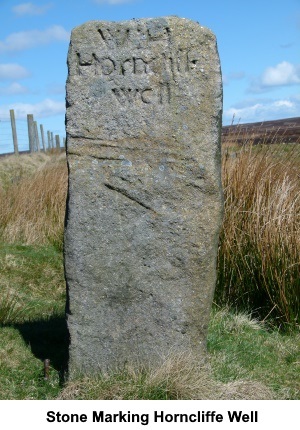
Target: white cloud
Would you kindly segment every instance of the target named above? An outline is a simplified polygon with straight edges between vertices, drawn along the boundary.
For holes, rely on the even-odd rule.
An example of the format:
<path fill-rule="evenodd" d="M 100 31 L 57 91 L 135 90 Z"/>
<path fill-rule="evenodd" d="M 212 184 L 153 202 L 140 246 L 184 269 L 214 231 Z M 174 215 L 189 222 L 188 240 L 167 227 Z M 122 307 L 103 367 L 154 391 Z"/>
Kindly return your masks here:
<path fill-rule="evenodd" d="M 33 30 L 13 33 L 8 36 L 4 41 L 0 41 L 0 52 L 13 52 L 20 51 L 32 48 L 36 46 L 50 44 L 48 43 L 59 41 L 69 41 L 70 35 L 63 27 L 58 25 L 55 25 L 43 31 L 37 30 Z"/>
<path fill-rule="evenodd" d="M 0 80 L 9 80 L 22 79 L 30 76 L 30 74 L 28 70 L 22 66 L 12 63 L 8 63 L 10 64 L 0 64 Z"/>
<path fill-rule="evenodd" d="M 25 87 L 20 84 L 15 82 L 15 83 L 10 84 L 8 87 L 0 87 L 0 95 L 16 95 L 25 94 L 29 92 L 28 88 Z"/>
<path fill-rule="evenodd" d="M 285 85 L 296 84 L 300 83 L 300 67 L 284 61 L 276 66 L 267 68 L 263 74 L 261 81 L 263 86 L 278 86 Z"/>
<path fill-rule="evenodd" d="M 250 87 L 248 91 L 255 93 L 259 93 L 267 91 L 275 87 L 283 86 L 287 86 L 296 84 L 300 84 L 300 65 L 294 65 L 286 61 L 284 61 L 273 67 L 268 67 L 258 79 L 253 80 Z"/>
<path fill-rule="evenodd" d="M 232 118 L 235 117 L 235 120 L 242 123 L 263 121 L 279 119 L 290 117 L 299 116 L 300 106 L 300 96 L 294 96 L 286 99 L 274 100 L 267 99 L 255 100 L 242 103 L 236 107 L 232 107 L 224 111 L 224 123 L 231 123 Z"/>
<path fill-rule="evenodd" d="M 39 6 L 35 5 L 34 4 L 29 2 L 30 3 L 24 3 L 14 6 L 12 10 L 15 14 L 19 16 L 28 15 L 41 15 L 47 12 L 53 5 L 50 3 L 43 6 Z"/>
<path fill-rule="evenodd" d="M 122 4 L 129 3 L 136 0 L 94 0 L 95 3 L 100 4 L 102 4 L 117 5 Z"/>
<path fill-rule="evenodd" d="M 65 113 L 65 102 L 57 101 L 50 99 L 46 99 L 36 104 L 22 103 L 15 103 L 8 105 L 2 105 L 0 109 L 0 116 L 5 116 L 10 109 L 15 109 L 15 114 L 17 119 L 26 119 L 28 114 L 33 114 L 35 118 L 42 118 L 49 117 Z"/>

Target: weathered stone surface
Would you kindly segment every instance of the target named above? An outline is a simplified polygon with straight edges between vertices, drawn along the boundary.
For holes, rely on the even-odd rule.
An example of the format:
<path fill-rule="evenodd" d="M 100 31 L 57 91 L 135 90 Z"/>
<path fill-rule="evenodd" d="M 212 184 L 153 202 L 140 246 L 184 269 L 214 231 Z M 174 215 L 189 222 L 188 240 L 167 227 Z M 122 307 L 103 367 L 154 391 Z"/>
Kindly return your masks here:
<path fill-rule="evenodd" d="M 215 38 L 211 31 L 192 21 L 175 17 L 118 22 L 93 21 L 73 29 L 68 57 L 69 73 L 67 87 L 67 145 L 69 169 L 69 190 L 65 237 L 65 269 L 68 291 L 68 324 L 70 335 L 70 371 L 81 370 L 85 372 L 116 367 L 127 362 L 157 363 L 170 352 L 187 351 L 199 354 L 204 350 L 208 322 L 215 282 L 217 245 L 222 213 L 222 197 L 220 175 L 220 135 L 222 100 L 221 73 Z"/>

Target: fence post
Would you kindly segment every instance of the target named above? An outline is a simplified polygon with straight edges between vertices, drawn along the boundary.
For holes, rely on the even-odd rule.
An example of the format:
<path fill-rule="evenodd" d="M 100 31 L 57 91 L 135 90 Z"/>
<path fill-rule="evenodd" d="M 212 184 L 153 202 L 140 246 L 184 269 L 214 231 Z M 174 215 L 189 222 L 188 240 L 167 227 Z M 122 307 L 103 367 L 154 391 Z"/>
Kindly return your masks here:
<path fill-rule="evenodd" d="M 53 132 L 50 132 L 51 138 L 51 147 L 54 148 L 54 141 Z"/>
<path fill-rule="evenodd" d="M 37 151 L 40 152 L 40 142 L 38 132 L 37 122 L 35 120 L 34 123 L 34 128 L 35 142 Z"/>
<path fill-rule="evenodd" d="M 60 136 L 59 135 L 55 135 L 56 147 L 57 150 L 60 150 Z"/>
<path fill-rule="evenodd" d="M 40 124 L 40 129 L 42 141 L 43 151 L 46 152 L 46 147 L 45 140 L 44 129 L 42 124 Z"/>
<path fill-rule="evenodd" d="M 49 150 L 51 150 L 51 135 L 49 129 L 47 132 L 48 149 Z"/>
<path fill-rule="evenodd" d="M 15 155 L 19 155 L 18 144 L 17 133 L 16 129 L 15 114 L 13 109 L 11 110 L 10 111 L 10 117 L 11 121 L 12 135 L 13 139 L 14 151 Z"/>
<path fill-rule="evenodd" d="M 28 114 L 27 117 L 28 131 L 29 145 L 29 149 L 30 153 L 33 153 L 34 151 L 34 145 L 35 139 L 34 135 L 35 135 L 34 131 L 33 120 L 33 116 L 32 114 Z"/>

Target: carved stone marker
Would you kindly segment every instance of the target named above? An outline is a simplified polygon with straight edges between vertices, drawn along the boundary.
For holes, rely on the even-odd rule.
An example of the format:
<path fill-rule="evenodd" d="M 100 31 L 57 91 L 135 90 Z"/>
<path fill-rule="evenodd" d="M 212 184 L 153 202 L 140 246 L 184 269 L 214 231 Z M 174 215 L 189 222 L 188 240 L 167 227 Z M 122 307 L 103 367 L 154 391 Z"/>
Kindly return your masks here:
<path fill-rule="evenodd" d="M 190 20 L 173 17 L 116 22 L 93 21 L 73 29 L 68 58 L 69 72 L 67 86 L 67 145 L 69 169 L 69 186 L 65 238 L 65 270 L 68 292 L 67 314 L 70 337 L 70 373 L 80 370 L 86 373 L 113 368 L 129 363 L 157 364 L 170 353 L 183 351 L 201 354 L 205 348 L 206 335 L 215 283 L 217 246 L 222 214 L 222 196 L 220 174 L 220 137 L 222 102 L 221 73 L 215 38 L 211 31 Z"/>

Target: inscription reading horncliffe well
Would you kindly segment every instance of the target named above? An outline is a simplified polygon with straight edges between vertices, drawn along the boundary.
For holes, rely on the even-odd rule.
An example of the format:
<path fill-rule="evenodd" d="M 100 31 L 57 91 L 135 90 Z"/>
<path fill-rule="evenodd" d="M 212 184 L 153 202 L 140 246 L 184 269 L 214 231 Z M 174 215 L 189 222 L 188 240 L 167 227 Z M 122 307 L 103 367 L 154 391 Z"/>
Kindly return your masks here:
<path fill-rule="evenodd" d="M 65 270 L 68 292 L 67 316 L 70 335 L 70 371 L 80 370 L 85 372 L 116 367 L 125 363 L 156 364 L 171 352 L 191 352 L 198 355 L 205 350 L 206 333 L 214 289 L 218 235 L 221 223 L 222 201 L 220 174 L 220 134 L 222 103 L 221 73 L 215 37 L 209 30 L 192 21 L 173 17 L 119 22 L 91 21 L 73 30 L 68 54 L 67 109 L 66 117 L 69 182 L 65 240 Z"/>
<path fill-rule="evenodd" d="M 70 51 L 70 76 L 78 76 L 93 79 L 98 83 L 98 87 L 93 88 L 93 97 L 111 96 L 122 105 L 141 102 L 146 104 L 157 103 L 170 103 L 172 91 L 171 80 L 175 82 L 186 75 L 199 72 L 205 75 L 204 69 L 201 65 L 201 55 L 198 50 L 183 43 L 175 47 L 172 42 L 172 28 L 160 19 L 149 21 L 136 21 L 136 28 L 123 28 L 121 24 L 117 24 L 118 28 L 108 28 L 107 24 L 95 23 L 94 28 L 87 32 L 87 40 L 79 46 L 75 42 Z M 159 52 L 154 51 L 159 46 Z M 87 50 L 88 42 L 90 42 L 89 48 Z"/>

